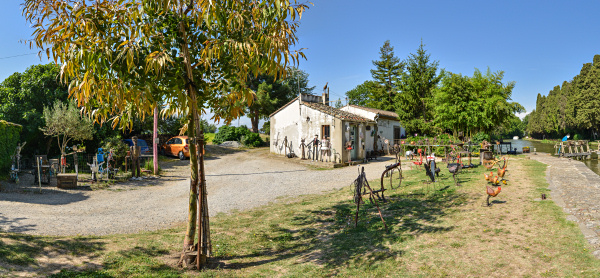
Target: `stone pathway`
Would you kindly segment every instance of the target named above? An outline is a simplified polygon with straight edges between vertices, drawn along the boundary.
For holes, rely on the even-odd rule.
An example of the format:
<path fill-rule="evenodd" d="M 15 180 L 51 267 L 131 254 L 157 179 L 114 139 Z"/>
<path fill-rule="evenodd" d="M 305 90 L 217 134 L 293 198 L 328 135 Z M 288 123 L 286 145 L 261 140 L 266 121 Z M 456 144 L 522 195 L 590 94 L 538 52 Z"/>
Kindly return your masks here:
<path fill-rule="evenodd" d="M 548 165 L 546 173 L 546 177 L 548 181 L 552 199 L 568 214 L 567 220 L 577 222 L 585 237 L 593 248 L 592 252 L 596 257 L 600 258 L 600 176 L 596 174 L 582 163 L 582 162 L 565 158 L 558 158 L 542 153 L 535 155 L 530 155 L 530 158 L 541 162 Z"/>

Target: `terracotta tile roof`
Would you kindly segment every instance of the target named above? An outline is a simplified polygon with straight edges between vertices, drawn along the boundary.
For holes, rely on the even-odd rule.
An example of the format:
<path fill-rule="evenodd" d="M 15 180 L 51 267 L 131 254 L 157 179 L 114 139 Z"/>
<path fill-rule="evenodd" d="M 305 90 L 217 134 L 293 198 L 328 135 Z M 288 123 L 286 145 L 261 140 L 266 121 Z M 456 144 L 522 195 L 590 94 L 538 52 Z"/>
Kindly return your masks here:
<path fill-rule="evenodd" d="M 397 120 L 398 118 L 398 117 L 397 113 L 389 111 L 372 108 L 361 106 L 349 104 L 348 106 L 365 110 L 371 112 L 379 114 L 379 115 L 393 118 Z"/>
<path fill-rule="evenodd" d="M 298 97 L 296 97 L 289 102 L 278 109 L 269 115 L 269 117 L 271 117 L 288 106 L 292 103 L 298 99 Z"/>
<path fill-rule="evenodd" d="M 325 105 L 320 103 L 308 102 L 302 102 L 302 104 L 314 109 L 322 112 L 342 120 L 346 120 L 358 122 L 373 122 L 373 121 L 351 113 L 346 111 L 341 110 L 331 106 Z"/>

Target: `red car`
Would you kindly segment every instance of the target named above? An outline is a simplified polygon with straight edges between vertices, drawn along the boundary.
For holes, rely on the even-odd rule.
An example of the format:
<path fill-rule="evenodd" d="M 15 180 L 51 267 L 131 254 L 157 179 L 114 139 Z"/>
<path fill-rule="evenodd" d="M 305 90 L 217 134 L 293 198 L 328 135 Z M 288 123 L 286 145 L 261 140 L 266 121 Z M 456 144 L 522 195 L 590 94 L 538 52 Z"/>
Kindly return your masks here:
<path fill-rule="evenodd" d="M 170 139 L 165 143 L 161 147 L 161 153 L 164 155 L 169 155 L 176 156 L 180 159 L 183 160 L 190 157 L 189 146 L 189 140 L 187 136 L 177 136 Z"/>

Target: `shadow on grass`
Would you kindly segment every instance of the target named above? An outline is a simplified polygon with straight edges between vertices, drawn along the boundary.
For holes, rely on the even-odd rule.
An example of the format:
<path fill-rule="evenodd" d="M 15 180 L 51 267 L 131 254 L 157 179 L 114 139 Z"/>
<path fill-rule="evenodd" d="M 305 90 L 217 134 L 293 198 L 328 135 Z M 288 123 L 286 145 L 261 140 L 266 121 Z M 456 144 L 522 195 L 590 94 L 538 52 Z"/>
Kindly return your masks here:
<path fill-rule="evenodd" d="M 69 254 L 74 256 L 85 255 L 89 256 L 94 259 L 94 252 L 104 250 L 105 243 L 100 241 L 96 238 L 90 237 L 79 237 L 68 239 L 63 239 L 57 240 L 52 238 L 48 238 L 19 234 L 0 232 L 0 261 L 6 264 L 16 266 L 31 266 L 40 267 L 35 258 L 48 250 L 62 254 Z M 54 263 L 52 267 L 56 269 L 73 267 L 67 261 L 62 265 Z"/>
<path fill-rule="evenodd" d="M 440 224 L 440 218 L 445 216 L 451 209 L 466 200 L 466 196 L 457 193 L 452 189 L 442 191 L 437 190 L 428 194 L 420 192 L 390 195 L 389 202 L 380 205 L 389 230 L 386 232 L 377 212 L 376 207 L 365 198 L 366 203 L 360 206 L 358 226 L 354 228 L 354 217 L 357 205 L 350 201 L 341 201 L 323 209 L 297 212 L 291 218 L 292 228 L 284 228 L 277 224 L 271 224 L 269 230 L 256 232 L 252 241 L 260 244 L 260 248 L 242 255 L 232 255 L 236 250 L 226 246 L 217 251 L 215 266 L 221 269 L 242 269 L 293 258 L 302 263 L 311 262 L 334 269 L 344 265 L 353 265 L 357 263 L 368 267 L 380 260 L 402 256 L 405 252 L 398 248 L 393 249 L 388 246 L 398 244 L 423 234 L 450 232 L 454 227 Z M 228 241 L 224 239 L 221 244 Z"/>
<path fill-rule="evenodd" d="M 111 252 L 107 254 L 103 265 L 104 269 L 94 269 L 82 270 L 64 269 L 59 273 L 49 276 L 54 278 L 77 277 L 98 277 L 102 278 L 109 277 L 138 277 L 142 276 L 163 277 L 181 277 L 182 270 L 168 265 L 161 261 L 159 258 L 169 253 L 170 251 L 154 247 L 141 247 L 137 246 L 132 248 L 115 252 Z"/>

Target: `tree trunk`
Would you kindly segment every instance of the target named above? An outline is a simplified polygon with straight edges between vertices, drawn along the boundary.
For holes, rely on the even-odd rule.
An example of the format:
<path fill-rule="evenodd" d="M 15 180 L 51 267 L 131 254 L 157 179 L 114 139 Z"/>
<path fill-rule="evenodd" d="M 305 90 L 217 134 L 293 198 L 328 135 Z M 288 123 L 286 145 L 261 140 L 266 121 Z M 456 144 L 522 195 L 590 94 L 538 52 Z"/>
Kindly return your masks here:
<path fill-rule="evenodd" d="M 190 184 L 190 194 L 188 210 L 189 211 L 187 227 L 183 245 L 183 249 L 179 264 L 185 268 L 194 266 L 195 259 L 199 268 L 205 264 L 208 254 L 204 253 L 202 257 L 196 255 L 194 251 L 194 242 L 197 220 L 198 211 L 197 200 L 206 200 L 206 196 L 198 196 L 199 173 L 198 164 L 198 138 L 196 136 L 200 127 L 198 125 L 197 98 L 196 87 L 194 83 L 194 78 L 191 65 L 187 39 L 187 33 L 183 19 L 179 25 L 180 38 L 182 39 L 180 46 L 186 73 L 185 77 L 187 81 L 186 88 L 187 94 L 190 99 L 188 106 L 188 135 L 190 139 L 194 137 L 193 143 L 189 144 L 190 152 L 190 169 L 191 173 Z M 203 202 L 202 206 L 207 206 L 206 202 Z M 204 241 L 201 237 L 198 241 L 202 242 Z M 200 214 L 201 218 L 205 218 L 203 214 Z M 196 249 L 203 251 L 200 247 Z M 202 194 L 207 193 L 203 190 Z M 204 225 L 208 228 L 207 224 Z"/>
<path fill-rule="evenodd" d="M 153 161 L 154 167 L 153 171 L 154 175 L 158 175 L 158 145 L 156 141 L 158 137 L 157 127 L 158 117 L 158 103 L 156 103 L 156 105 L 154 109 L 154 114 L 153 135 L 152 141 L 153 151 Z"/>
<path fill-rule="evenodd" d="M 258 133 L 259 129 L 258 127 L 259 123 L 259 118 L 258 113 L 253 113 L 251 117 L 251 123 L 252 127 L 251 131 L 254 133 Z"/>

